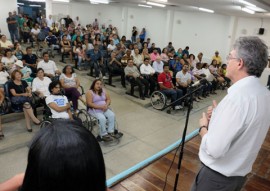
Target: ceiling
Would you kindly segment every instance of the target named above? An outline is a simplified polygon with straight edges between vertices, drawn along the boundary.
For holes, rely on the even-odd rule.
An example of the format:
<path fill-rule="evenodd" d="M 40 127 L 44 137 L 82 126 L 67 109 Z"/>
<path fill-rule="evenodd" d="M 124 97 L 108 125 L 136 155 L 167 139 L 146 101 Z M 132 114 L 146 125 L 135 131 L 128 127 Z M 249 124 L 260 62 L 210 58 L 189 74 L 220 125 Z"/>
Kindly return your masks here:
<path fill-rule="evenodd" d="M 258 8 L 262 8 L 266 11 L 264 12 L 259 11 L 254 14 L 251 14 L 241 11 L 241 7 L 244 8 L 245 6 L 244 4 L 239 2 L 239 0 L 168 0 L 167 3 L 162 3 L 166 5 L 165 9 L 169 9 L 181 11 L 197 12 L 199 7 L 205 8 L 213 10 L 218 14 L 234 16 L 249 17 L 270 18 L 270 1 L 268 0 L 245 0 L 253 4 Z M 146 4 L 146 0 L 109 0 L 111 5 L 120 6 L 118 5 L 138 6 L 138 4 Z M 89 3 L 89 0 L 69 0 L 72 2 L 82 2 Z M 152 2 L 156 2 L 161 3 L 161 0 L 151 0 Z M 158 8 L 160 7 L 154 7 L 153 5 L 153 8 Z"/>

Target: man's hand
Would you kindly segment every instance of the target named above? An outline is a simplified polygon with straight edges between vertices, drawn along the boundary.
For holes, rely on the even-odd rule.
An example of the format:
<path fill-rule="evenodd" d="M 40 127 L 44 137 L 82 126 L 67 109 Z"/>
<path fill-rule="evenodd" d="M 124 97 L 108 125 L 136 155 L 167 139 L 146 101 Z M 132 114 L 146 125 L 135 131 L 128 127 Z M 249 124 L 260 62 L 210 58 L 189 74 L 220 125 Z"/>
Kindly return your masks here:
<path fill-rule="evenodd" d="M 208 107 L 207 113 L 207 117 L 210 122 L 210 120 L 212 115 L 213 109 L 217 107 L 217 103 L 216 100 L 213 100 L 213 105 Z"/>
<path fill-rule="evenodd" d="M 208 127 L 208 124 L 209 122 L 205 112 L 204 113 L 203 111 L 202 116 L 199 122 L 200 126 L 200 127 L 204 126 Z"/>
<path fill-rule="evenodd" d="M 71 108 L 70 103 L 67 103 L 66 105 L 66 109 L 70 109 Z"/>

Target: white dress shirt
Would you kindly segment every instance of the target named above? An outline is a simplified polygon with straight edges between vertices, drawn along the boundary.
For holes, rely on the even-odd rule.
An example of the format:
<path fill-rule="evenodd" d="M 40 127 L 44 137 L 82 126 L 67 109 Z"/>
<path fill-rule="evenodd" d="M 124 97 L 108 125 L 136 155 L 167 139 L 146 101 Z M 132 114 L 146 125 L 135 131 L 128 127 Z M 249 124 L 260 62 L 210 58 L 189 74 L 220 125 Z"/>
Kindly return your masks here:
<path fill-rule="evenodd" d="M 154 68 L 156 72 L 161 73 L 163 72 L 163 66 L 164 64 L 161 60 L 160 62 L 154 61 L 153 64 L 153 68 Z"/>
<path fill-rule="evenodd" d="M 44 73 L 49 74 L 55 75 L 55 73 L 58 69 L 54 61 L 50 60 L 47 62 L 46 62 L 43 60 L 42 60 L 38 63 L 37 68 L 42 68 L 44 71 Z"/>
<path fill-rule="evenodd" d="M 149 64 L 148 65 L 142 64 L 140 67 L 140 72 L 141 74 L 150 75 L 151 73 L 154 74 L 155 72 L 154 68 Z"/>
<path fill-rule="evenodd" d="M 199 154 L 200 160 L 208 167 L 226 176 L 245 176 L 252 170 L 252 166 L 256 158 L 270 126 L 270 91 L 260 84 L 259 79 L 253 76 L 249 76 L 238 81 L 228 89 L 228 94 L 218 105 L 213 111 L 209 126 L 208 133 L 203 136 L 201 143 Z"/>

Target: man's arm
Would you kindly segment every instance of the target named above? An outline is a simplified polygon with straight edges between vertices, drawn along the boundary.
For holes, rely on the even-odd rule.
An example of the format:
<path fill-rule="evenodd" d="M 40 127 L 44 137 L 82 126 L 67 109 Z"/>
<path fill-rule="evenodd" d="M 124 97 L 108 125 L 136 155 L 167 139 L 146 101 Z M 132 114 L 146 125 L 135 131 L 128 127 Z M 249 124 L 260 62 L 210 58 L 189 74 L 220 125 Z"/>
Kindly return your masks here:
<path fill-rule="evenodd" d="M 52 102 L 48 104 L 49 107 L 54 110 L 58 112 L 63 112 L 68 110 L 69 108 L 70 110 L 70 104 L 68 103 L 67 102 L 66 106 L 62 106 L 60 107 L 54 102 Z"/>

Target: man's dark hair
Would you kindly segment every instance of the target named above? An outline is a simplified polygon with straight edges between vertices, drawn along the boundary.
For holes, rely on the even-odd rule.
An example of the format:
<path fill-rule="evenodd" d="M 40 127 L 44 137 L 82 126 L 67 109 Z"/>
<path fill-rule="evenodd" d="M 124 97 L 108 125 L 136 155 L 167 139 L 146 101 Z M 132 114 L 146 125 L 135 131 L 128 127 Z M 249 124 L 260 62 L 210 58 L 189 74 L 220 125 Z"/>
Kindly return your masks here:
<path fill-rule="evenodd" d="M 81 126 L 78 122 L 69 120 L 63 120 L 59 119 L 54 121 L 50 124 L 39 131 L 33 139 L 29 150 L 27 167 L 23 183 L 20 190 L 23 191 L 89 191 L 91 190 L 96 191 L 106 191 L 106 177 L 104 160 L 100 146 L 96 139 L 88 130 Z"/>
<path fill-rule="evenodd" d="M 169 67 L 169 64 L 164 64 L 163 66 L 163 70 L 165 67 Z"/>
<path fill-rule="evenodd" d="M 48 52 L 44 52 L 43 54 L 43 58 L 46 54 L 49 55 L 49 53 Z"/>
<path fill-rule="evenodd" d="M 58 84 L 61 88 L 61 85 L 59 81 L 52 81 L 49 85 L 49 92 L 52 93 L 52 89 L 56 87 Z"/>

